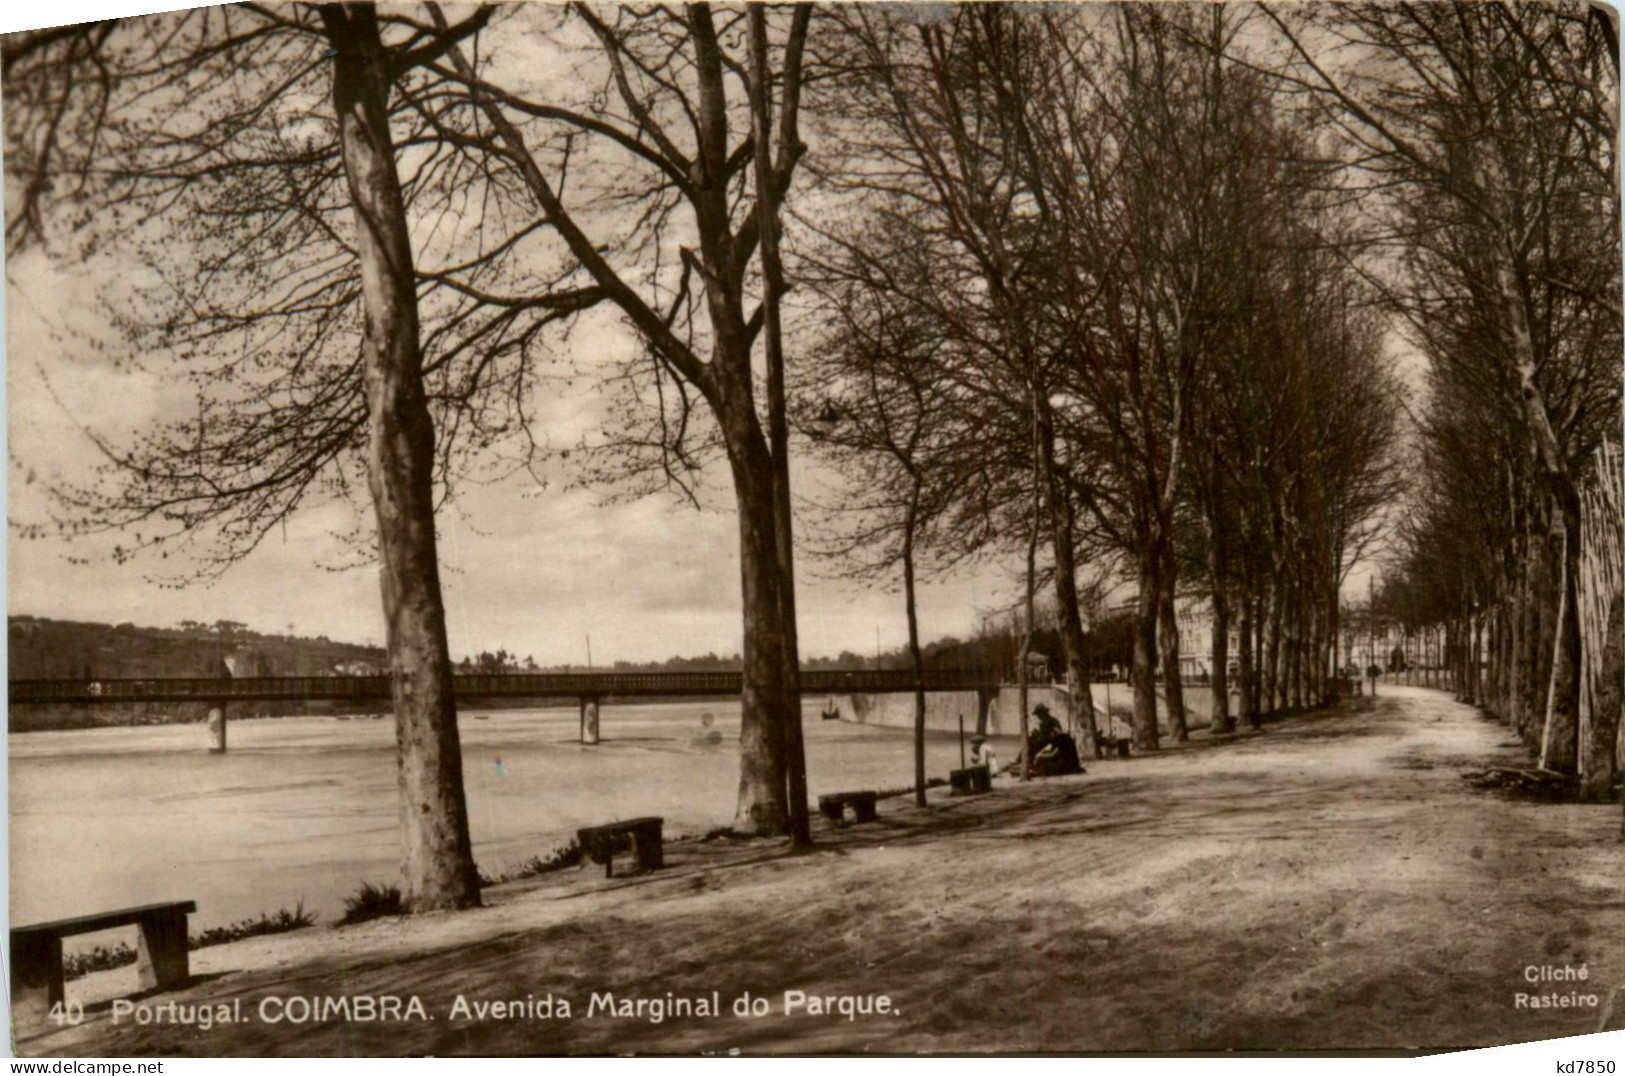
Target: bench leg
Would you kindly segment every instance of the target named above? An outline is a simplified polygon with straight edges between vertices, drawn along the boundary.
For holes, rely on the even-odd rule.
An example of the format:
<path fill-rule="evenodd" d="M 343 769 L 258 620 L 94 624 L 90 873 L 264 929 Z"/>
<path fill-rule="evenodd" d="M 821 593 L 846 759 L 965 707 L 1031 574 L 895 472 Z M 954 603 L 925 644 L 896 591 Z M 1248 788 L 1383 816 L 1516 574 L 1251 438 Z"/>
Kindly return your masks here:
<path fill-rule="evenodd" d="M 61 940 L 58 936 L 35 936 L 12 940 L 11 1003 L 15 1026 L 44 1021 L 52 1006 L 64 1000 L 64 977 Z"/>
<path fill-rule="evenodd" d="M 877 809 L 874 803 L 866 801 L 861 801 L 853 805 L 857 823 L 864 823 L 877 820 Z"/>
<path fill-rule="evenodd" d="M 181 911 L 143 918 L 139 923 L 138 958 L 138 974 L 140 986 L 144 989 L 168 990 L 183 987 L 189 981 L 189 964 L 186 914 Z"/>
<path fill-rule="evenodd" d="M 663 844 L 660 832 L 633 834 L 634 846 L 638 865 L 641 870 L 657 870 L 663 868 Z"/>

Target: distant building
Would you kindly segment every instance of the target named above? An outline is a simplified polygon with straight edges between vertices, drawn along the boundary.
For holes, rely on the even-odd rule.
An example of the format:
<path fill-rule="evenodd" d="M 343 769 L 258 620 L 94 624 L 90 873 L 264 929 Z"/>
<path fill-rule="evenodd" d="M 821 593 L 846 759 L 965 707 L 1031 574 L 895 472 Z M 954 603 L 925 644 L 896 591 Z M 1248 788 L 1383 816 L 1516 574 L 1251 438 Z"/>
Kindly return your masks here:
<path fill-rule="evenodd" d="M 1199 681 L 1212 676 L 1212 651 L 1214 628 L 1211 601 L 1207 596 L 1187 595 L 1175 599 L 1175 615 L 1180 637 L 1180 676 L 1186 681 Z M 1233 677 L 1237 674 L 1240 643 L 1237 617 L 1232 612 L 1229 634 L 1229 674 Z M 1110 608 L 1110 614 L 1136 614 L 1138 601 L 1131 600 Z"/>
<path fill-rule="evenodd" d="M 384 670 L 370 663 L 358 661 L 336 663 L 333 667 L 334 675 L 365 677 L 384 675 Z"/>
<path fill-rule="evenodd" d="M 1212 657 L 1215 629 L 1211 600 L 1205 596 L 1187 596 L 1176 600 L 1175 609 L 1180 635 L 1180 670 L 1182 678 L 1189 680 L 1200 680 L 1212 678 Z M 1232 679 L 1239 674 L 1240 635 L 1238 630 L 1239 620 L 1232 609 L 1228 634 L 1228 650 L 1227 675 Z"/>
<path fill-rule="evenodd" d="M 1340 644 L 1336 657 L 1340 665 L 1353 667 L 1362 672 L 1373 662 L 1386 671 L 1435 666 L 1442 662 L 1439 642 L 1434 635 L 1409 633 L 1399 621 L 1388 617 L 1368 618 L 1362 613 L 1352 616 L 1345 612 L 1345 622 L 1340 625 Z M 1180 674 L 1186 681 L 1200 681 L 1212 675 L 1213 618 L 1210 598 L 1204 595 L 1186 595 L 1176 600 L 1175 609 L 1180 635 Z M 1239 620 L 1233 608 L 1230 618 L 1228 652 L 1228 674 L 1232 679 L 1238 674 L 1240 649 Z M 1135 614 L 1138 604 L 1132 600 L 1111 607 L 1110 614 Z"/>
<path fill-rule="evenodd" d="M 1386 617 L 1368 618 L 1362 615 L 1358 623 L 1343 625 L 1342 661 L 1362 671 L 1374 663 L 1387 672 L 1429 666 L 1439 661 L 1435 648 L 1430 649 L 1430 641 L 1427 637 L 1410 634 L 1398 620 Z"/>

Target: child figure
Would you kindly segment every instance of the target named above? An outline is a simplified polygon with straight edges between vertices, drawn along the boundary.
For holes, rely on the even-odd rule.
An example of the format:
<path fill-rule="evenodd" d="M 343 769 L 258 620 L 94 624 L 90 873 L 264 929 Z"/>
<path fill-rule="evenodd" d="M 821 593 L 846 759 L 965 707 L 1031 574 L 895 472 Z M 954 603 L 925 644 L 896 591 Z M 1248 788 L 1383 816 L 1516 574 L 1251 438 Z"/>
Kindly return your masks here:
<path fill-rule="evenodd" d="M 997 773 L 998 769 L 997 759 L 992 747 L 983 735 L 977 734 L 972 737 L 971 742 L 970 762 L 972 766 L 982 766 L 987 768 L 990 778 Z"/>

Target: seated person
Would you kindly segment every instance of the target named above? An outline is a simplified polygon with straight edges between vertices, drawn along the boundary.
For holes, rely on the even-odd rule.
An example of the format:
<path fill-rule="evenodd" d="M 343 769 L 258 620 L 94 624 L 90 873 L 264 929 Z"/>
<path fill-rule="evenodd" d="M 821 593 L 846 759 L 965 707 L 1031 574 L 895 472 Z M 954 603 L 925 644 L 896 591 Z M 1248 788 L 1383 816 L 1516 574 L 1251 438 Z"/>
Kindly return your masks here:
<path fill-rule="evenodd" d="M 1076 745 L 1070 736 L 1063 733 L 1055 736 L 1033 756 L 1033 775 L 1042 777 L 1067 775 L 1084 772 L 1081 766 Z"/>
<path fill-rule="evenodd" d="M 992 747 L 983 735 L 977 734 L 972 737 L 971 742 L 970 762 L 971 766 L 981 766 L 987 768 L 990 778 L 998 772 L 998 761 Z"/>
<path fill-rule="evenodd" d="M 1082 772 L 1076 745 L 1071 736 L 1067 735 L 1045 705 L 1041 704 L 1033 710 L 1039 726 L 1029 734 L 1029 756 L 1034 776 L 1057 776 Z"/>

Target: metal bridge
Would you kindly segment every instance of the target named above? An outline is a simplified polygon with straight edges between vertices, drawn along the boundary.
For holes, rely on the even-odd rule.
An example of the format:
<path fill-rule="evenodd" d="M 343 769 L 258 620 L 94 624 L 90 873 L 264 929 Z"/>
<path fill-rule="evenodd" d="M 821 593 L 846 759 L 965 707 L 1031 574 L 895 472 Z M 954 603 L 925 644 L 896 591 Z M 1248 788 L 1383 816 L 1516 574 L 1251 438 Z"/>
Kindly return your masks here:
<path fill-rule="evenodd" d="M 10 705 L 203 702 L 221 704 L 237 701 L 389 700 L 391 696 L 388 676 L 319 676 L 174 679 L 53 679 L 9 680 L 8 694 Z M 455 694 L 460 702 L 508 698 L 599 700 L 610 698 L 740 695 L 743 675 L 738 672 L 605 672 L 599 673 L 482 674 L 454 676 Z M 911 670 L 803 670 L 799 676 L 802 695 L 912 692 L 916 685 Z M 982 670 L 935 669 L 924 672 L 924 688 L 928 691 L 998 691 L 998 677 Z"/>

